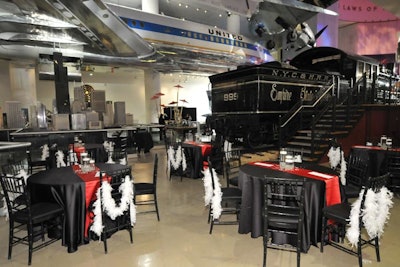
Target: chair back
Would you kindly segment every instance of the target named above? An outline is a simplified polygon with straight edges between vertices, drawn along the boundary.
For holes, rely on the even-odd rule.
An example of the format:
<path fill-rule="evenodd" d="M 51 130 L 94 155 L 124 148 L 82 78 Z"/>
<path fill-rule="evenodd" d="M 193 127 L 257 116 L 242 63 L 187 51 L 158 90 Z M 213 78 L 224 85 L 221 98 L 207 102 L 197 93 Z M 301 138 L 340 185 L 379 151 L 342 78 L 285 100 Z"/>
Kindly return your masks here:
<path fill-rule="evenodd" d="M 153 182 L 155 189 L 157 184 L 158 168 L 158 154 L 155 154 L 154 159 L 153 174 Z"/>
<path fill-rule="evenodd" d="M 24 177 L 20 177 L 13 175 L 1 175 L 0 178 L 1 186 L 3 190 L 6 201 L 8 212 L 10 217 L 12 218 L 13 214 L 18 211 L 22 210 L 27 209 L 28 213 L 27 215 L 30 216 L 30 209 L 27 207 L 30 203 L 30 197 L 26 190 L 26 183 Z"/>
<path fill-rule="evenodd" d="M 366 180 L 366 176 L 368 167 L 367 163 L 358 157 L 352 154 L 351 154 L 349 158 L 349 161 L 347 166 L 346 179 L 346 184 L 349 184 L 357 186 L 361 189 L 361 188 L 364 184 Z"/>
<path fill-rule="evenodd" d="M 212 188 L 214 192 L 215 189 L 215 181 L 213 167 L 212 163 L 209 157 L 208 160 L 208 169 L 210 173 Z"/>
<path fill-rule="evenodd" d="M 28 173 L 28 167 L 25 163 L 24 161 L 18 161 L 10 164 L 3 165 L 2 168 L 2 173 L 5 175 L 9 174 L 10 175 L 15 175 L 19 174 L 22 169 Z"/>
<path fill-rule="evenodd" d="M 224 172 L 226 179 L 227 183 L 227 187 L 231 186 L 230 185 L 230 184 L 238 186 L 237 185 L 240 167 L 241 165 L 241 151 L 239 150 L 229 150 L 231 151 L 226 151 L 224 154 L 224 166 L 225 172 Z M 234 179 L 235 181 L 231 180 Z"/>
<path fill-rule="evenodd" d="M 265 177 L 264 186 L 264 222 L 268 224 L 267 228 L 274 227 L 282 228 L 285 233 L 287 229 L 293 229 L 288 232 L 296 232 L 301 231 L 302 227 L 301 222 L 303 221 L 304 205 L 304 179 L 275 178 Z"/>
<path fill-rule="evenodd" d="M 387 173 L 382 175 L 374 177 L 369 177 L 366 183 L 365 189 L 371 189 L 375 192 L 379 192 L 383 187 L 387 185 L 388 180 L 390 176 L 390 173 Z M 368 190 L 365 190 L 364 194 L 366 194 L 366 191 Z"/>
<path fill-rule="evenodd" d="M 108 158 L 112 157 L 111 158 L 115 163 L 119 163 L 125 165 L 127 164 L 127 153 L 125 149 L 117 148 L 116 148 L 112 151 L 107 152 L 108 154 Z"/>
<path fill-rule="evenodd" d="M 389 187 L 394 190 L 395 189 L 399 190 L 400 186 L 400 154 L 399 152 L 391 151 L 387 151 L 385 165 L 385 171 L 389 173 L 390 175 L 390 182 Z"/>
<path fill-rule="evenodd" d="M 118 189 L 119 185 L 124 182 L 125 177 L 128 176 L 131 178 L 132 174 L 131 173 L 131 166 L 126 166 L 128 167 L 121 170 L 109 171 L 108 170 L 107 174 L 110 178 L 109 182 L 114 189 Z M 102 181 L 102 178 L 99 179 Z"/>

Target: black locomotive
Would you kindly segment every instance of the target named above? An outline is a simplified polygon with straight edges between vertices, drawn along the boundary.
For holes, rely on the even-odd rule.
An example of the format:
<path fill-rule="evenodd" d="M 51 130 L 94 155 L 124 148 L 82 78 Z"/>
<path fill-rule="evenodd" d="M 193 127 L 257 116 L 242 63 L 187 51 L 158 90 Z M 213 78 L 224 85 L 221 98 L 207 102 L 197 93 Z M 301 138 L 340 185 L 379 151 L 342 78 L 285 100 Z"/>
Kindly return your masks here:
<path fill-rule="evenodd" d="M 376 83 L 379 72 L 379 64 L 375 59 L 349 54 L 339 49 L 328 47 L 320 47 L 308 50 L 294 58 L 289 65 L 273 62 L 257 65 L 241 67 L 236 70 L 214 75 L 209 77 L 211 84 L 211 100 L 212 114 L 208 121 L 218 134 L 222 135 L 226 139 L 240 141 L 252 148 L 267 144 L 275 144 L 278 139 L 280 123 L 280 117 L 284 116 L 298 106 L 303 105 L 313 105 L 316 101 L 323 102 L 320 97 L 344 99 L 348 94 L 355 94 L 352 101 L 360 101 L 360 94 L 363 94 L 362 101 L 378 102 L 379 94 Z M 363 88 L 356 82 L 364 77 Z M 324 94 L 329 88 L 329 94 Z"/>

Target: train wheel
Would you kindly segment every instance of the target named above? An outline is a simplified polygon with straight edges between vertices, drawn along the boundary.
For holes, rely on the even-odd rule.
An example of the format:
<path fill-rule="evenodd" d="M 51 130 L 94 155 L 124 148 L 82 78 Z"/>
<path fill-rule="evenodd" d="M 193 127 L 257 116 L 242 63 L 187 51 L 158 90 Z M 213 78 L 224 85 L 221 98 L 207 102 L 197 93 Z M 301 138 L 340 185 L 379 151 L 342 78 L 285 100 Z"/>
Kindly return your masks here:
<path fill-rule="evenodd" d="M 262 145 L 263 143 L 263 138 L 262 134 L 258 131 L 252 131 L 247 133 L 247 143 L 249 147 L 254 149 Z"/>

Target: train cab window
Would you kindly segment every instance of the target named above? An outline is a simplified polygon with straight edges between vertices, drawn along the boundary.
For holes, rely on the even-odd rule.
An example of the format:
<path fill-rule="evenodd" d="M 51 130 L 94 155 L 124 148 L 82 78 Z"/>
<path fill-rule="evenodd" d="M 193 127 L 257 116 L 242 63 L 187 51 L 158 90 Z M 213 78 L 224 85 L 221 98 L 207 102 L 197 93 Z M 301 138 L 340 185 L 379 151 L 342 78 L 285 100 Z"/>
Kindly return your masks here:
<path fill-rule="evenodd" d="M 145 26 L 144 22 L 140 21 L 140 27 L 142 28 L 146 27 Z"/>
<path fill-rule="evenodd" d="M 372 75 L 371 68 L 372 66 L 370 64 L 366 63 L 365 65 L 365 69 L 366 75 L 368 79 L 372 79 Z"/>
<path fill-rule="evenodd" d="M 374 74 L 378 75 L 378 66 L 376 65 L 374 65 L 372 66 L 373 70 L 373 74 Z"/>
<path fill-rule="evenodd" d="M 198 38 L 197 33 L 193 33 L 193 38 L 197 39 Z"/>
<path fill-rule="evenodd" d="M 356 78 L 357 80 L 361 78 L 364 72 L 364 62 L 359 61 L 358 63 L 357 61 L 357 69 Z"/>
<path fill-rule="evenodd" d="M 214 42 L 215 40 L 213 36 L 210 36 L 210 41 Z"/>

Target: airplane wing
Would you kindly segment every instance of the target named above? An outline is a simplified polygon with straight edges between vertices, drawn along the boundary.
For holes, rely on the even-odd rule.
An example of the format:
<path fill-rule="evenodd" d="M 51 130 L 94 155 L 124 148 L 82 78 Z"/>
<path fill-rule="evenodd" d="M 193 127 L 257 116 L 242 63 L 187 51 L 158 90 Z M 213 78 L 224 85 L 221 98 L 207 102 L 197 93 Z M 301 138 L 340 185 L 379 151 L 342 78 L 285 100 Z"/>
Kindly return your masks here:
<path fill-rule="evenodd" d="M 0 25 L 3 34 L 0 38 L 2 42 L 19 41 L 25 39 L 25 37 L 32 37 L 31 42 L 39 41 L 41 46 L 47 41 L 50 45 L 54 45 L 58 39 L 60 45 L 65 43 L 79 45 L 83 45 L 83 51 L 108 56 L 121 57 L 142 58 L 154 55 L 155 49 L 131 29 L 114 13 L 101 1 L 97 0 L 61 0 L 53 1 L 31 0 L 8 1 L 4 0 L 0 2 L 1 6 L 0 11 Z M 41 34 L 41 38 L 34 38 L 35 32 L 19 35 L 14 32 L 7 32 L 7 28 L 10 23 L 16 25 L 26 25 L 31 28 L 34 27 L 37 32 L 46 32 L 50 33 L 46 35 Z M 69 40 L 63 40 L 63 36 L 69 37 Z M 20 12 L 16 12 L 19 8 Z"/>
<path fill-rule="evenodd" d="M 253 16 L 252 20 L 259 24 L 262 24 L 267 34 L 278 34 L 288 29 L 294 29 L 299 24 L 309 19 L 319 13 L 333 15 L 337 15 L 337 13 L 309 3 L 310 1 L 305 2 L 294 0 L 265 0 L 259 3 L 259 11 Z M 329 0 L 330 4 L 335 1 Z M 321 0 L 316 2 L 322 2 Z"/>

